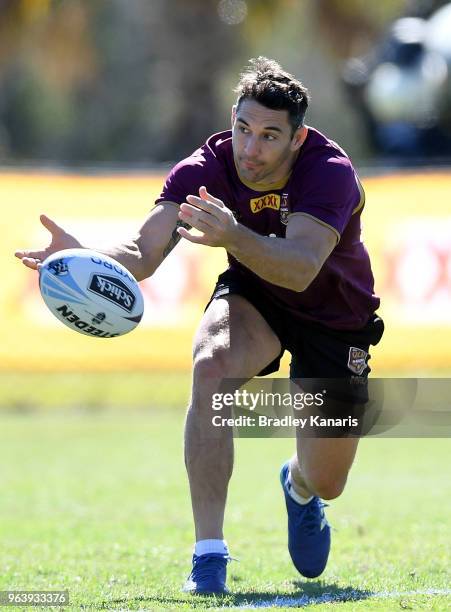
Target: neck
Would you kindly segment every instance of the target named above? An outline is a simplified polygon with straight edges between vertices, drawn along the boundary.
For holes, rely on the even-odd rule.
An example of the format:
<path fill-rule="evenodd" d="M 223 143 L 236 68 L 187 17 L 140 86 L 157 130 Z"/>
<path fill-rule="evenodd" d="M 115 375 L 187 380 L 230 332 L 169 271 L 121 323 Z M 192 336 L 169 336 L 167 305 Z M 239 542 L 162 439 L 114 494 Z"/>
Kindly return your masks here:
<path fill-rule="evenodd" d="M 279 189 L 283 188 L 287 181 L 291 173 L 291 169 L 287 174 L 279 179 L 264 180 L 257 182 L 252 182 L 246 179 L 241 175 L 237 166 L 236 167 L 237 173 L 240 180 L 243 184 L 255 191 L 267 191 L 271 189 Z"/>

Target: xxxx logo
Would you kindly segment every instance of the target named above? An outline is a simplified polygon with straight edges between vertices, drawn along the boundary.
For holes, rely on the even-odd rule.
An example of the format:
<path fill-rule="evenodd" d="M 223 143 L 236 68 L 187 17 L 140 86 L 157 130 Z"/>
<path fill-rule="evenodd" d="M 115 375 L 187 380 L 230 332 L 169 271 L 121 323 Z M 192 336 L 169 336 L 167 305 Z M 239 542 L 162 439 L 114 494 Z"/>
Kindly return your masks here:
<path fill-rule="evenodd" d="M 258 198 L 254 198 L 250 200 L 250 207 L 252 212 L 255 213 L 259 212 L 264 209 L 269 208 L 275 210 L 280 210 L 280 195 L 274 194 L 268 194 Z"/>

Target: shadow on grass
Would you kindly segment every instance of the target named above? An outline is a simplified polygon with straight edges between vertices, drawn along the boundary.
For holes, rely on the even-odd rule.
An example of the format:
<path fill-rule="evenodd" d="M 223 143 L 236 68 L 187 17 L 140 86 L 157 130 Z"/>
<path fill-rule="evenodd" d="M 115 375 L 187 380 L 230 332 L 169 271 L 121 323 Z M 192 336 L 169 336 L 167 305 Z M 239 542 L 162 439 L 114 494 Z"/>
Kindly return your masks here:
<path fill-rule="evenodd" d="M 371 591 L 339 586 L 335 583 L 327 583 L 323 581 L 312 582 L 294 581 L 291 583 L 296 590 L 284 593 L 283 588 L 277 592 L 271 591 L 245 591 L 222 596 L 196 596 L 188 595 L 177 597 L 151 596 L 145 596 L 115 599 L 102 602 L 101 607 L 107 609 L 114 605 L 131 605 L 136 604 L 168 606 L 187 606 L 191 609 L 202 608 L 223 608 L 234 607 L 253 608 L 277 606 L 294 607 L 305 607 L 322 603 L 328 603 L 365 600 L 373 595 Z"/>

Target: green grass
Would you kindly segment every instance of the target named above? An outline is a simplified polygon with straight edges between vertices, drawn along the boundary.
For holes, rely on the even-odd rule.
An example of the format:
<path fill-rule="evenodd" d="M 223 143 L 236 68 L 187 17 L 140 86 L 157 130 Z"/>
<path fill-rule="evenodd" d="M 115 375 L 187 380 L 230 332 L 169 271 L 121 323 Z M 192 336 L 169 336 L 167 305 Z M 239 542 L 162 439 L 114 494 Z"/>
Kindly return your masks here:
<path fill-rule="evenodd" d="M 229 566 L 229 584 L 234 594 L 222 600 L 188 597 L 179 589 L 189 571 L 192 542 L 191 512 L 182 456 L 183 411 L 110 409 L 91 413 L 71 409 L 38 412 L 4 412 L 0 414 L 0 590 L 39 589 L 69 589 L 72 609 L 203 610 L 235 606 L 286 597 L 312 597 L 311 607 L 315 610 L 354 610 L 451 609 L 451 596 L 402 594 L 450 587 L 450 520 L 449 440 L 406 440 L 364 439 L 344 495 L 331 503 L 327 516 L 335 528 L 330 562 L 321 579 L 305 582 L 292 567 L 286 548 L 286 517 L 278 481 L 278 467 L 292 451 L 292 440 L 237 439 L 236 467 L 230 490 L 225 532 L 233 556 L 240 558 Z M 328 594 L 357 601 L 315 604 L 315 598 Z M 401 593 L 384 599 L 374 595 L 383 591 Z"/>
<path fill-rule="evenodd" d="M 112 407 L 142 407 L 159 406 L 171 408 L 180 408 L 185 406 L 189 395 L 191 380 L 191 372 L 152 372 L 82 373 L 36 373 L 0 372 L 0 409 L 24 412 L 33 411 L 38 407 L 40 411 L 67 408 L 77 408 L 101 410 Z"/>

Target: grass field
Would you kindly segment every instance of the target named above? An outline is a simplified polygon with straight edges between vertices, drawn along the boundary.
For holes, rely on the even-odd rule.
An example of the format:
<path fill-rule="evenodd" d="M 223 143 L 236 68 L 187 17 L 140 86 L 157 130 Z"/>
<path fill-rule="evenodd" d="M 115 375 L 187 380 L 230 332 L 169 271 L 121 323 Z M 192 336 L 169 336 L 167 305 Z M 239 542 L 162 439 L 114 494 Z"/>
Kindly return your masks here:
<path fill-rule="evenodd" d="M 350 610 L 451 609 L 450 542 L 451 524 L 450 509 L 451 487 L 449 476 L 450 440 L 396 440 L 364 439 L 345 494 L 331 503 L 327 516 L 334 527 L 331 561 L 320 580 L 303 581 L 291 565 L 286 547 L 286 517 L 278 477 L 279 466 L 292 451 L 292 440 L 237 439 L 236 467 L 230 490 L 225 533 L 233 556 L 240 560 L 229 565 L 229 585 L 234 594 L 223 599 L 189 597 L 179 590 L 189 570 L 192 550 L 191 512 L 182 456 L 183 411 L 174 408 L 189 382 L 186 378 L 163 408 L 108 408 L 104 402 L 97 411 L 67 401 L 70 389 L 60 393 L 60 410 L 35 410 L 16 401 L 6 406 L 8 393 L 0 394 L 0 543 L 0 590 L 69 589 L 72 609 L 208 610 L 218 608 L 273 607 L 280 610 L 306 606 L 316 610 Z M 119 399 L 124 406 L 140 403 Z"/>

